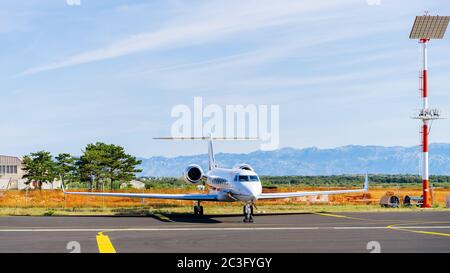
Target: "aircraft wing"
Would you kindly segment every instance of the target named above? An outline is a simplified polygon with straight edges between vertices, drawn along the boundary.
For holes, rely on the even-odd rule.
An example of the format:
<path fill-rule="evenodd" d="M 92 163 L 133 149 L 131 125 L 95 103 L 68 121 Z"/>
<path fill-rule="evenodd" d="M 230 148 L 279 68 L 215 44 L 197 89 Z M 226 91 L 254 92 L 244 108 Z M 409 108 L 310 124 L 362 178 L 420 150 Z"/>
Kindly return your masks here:
<path fill-rule="evenodd" d="M 142 198 L 163 199 L 184 200 L 217 201 L 217 194 L 158 194 L 136 193 L 121 193 L 99 192 L 70 192 L 64 191 L 64 194 L 71 195 L 99 196 L 114 197 Z"/>
<path fill-rule="evenodd" d="M 339 194 L 358 193 L 367 192 L 368 190 L 368 175 L 366 175 L 363 189 L 345 190 L 336 190 L 326 191 L 296 192 L 291 192 L 269 193 L 263 193 L 257 197 L 259 198 L 257 199 L 280 199 L 285 198 L 302 197 L 306 196 L 323 195 L 335 195 Z"/>

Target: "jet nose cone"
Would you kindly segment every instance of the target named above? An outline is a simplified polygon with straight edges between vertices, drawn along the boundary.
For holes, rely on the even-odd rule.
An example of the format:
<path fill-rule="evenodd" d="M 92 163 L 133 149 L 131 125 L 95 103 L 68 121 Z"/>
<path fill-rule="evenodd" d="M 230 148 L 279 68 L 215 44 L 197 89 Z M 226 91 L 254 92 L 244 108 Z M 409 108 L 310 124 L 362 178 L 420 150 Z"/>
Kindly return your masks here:
<path fill-rule="evenodd" d="M 262 188 L 260 184 L 258 183 L 247 183 L 249 184 L 245 185 L 244 194 L 247 195 L 250 200 L 256 200 L 261 193 L 262 192 Z"/>

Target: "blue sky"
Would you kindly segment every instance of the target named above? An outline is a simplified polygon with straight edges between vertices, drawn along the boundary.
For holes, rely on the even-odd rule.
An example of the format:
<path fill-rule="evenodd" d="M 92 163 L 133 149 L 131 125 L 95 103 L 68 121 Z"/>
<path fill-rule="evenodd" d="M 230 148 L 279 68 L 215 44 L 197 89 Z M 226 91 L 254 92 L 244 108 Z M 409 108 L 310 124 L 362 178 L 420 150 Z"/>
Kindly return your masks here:
<path fill-rule="evenodd" d="M 203 143 L 171 143 L 152 140 L 152 136 L 168 136 L 174 119 L 170 115 L 172 107 L 178 104 L 193 105 L 193 96 L 202 96 L 205 104 L 280 104 L 280 147 L 333 147 L 351 144 L 372 145 L 418 145 L 418 121 L 408 119 L 420 105 L 418 89 L 418 43 L 408 38 L 414 18 L 427 10 L 434 15 L 450 15 L 449 1 L 419 1 L 381 0 L 379 5 L 368 5 L 373 0 L 290 1 L 247 0 L 243 1 L 180 1 L 82 0 L 79 6 L 68 6 L 65 0 L 5 0 L 0 5 L 0 106 L 0 154 L 19 155 L 43 149 L 54 153 L 67 152 L 78 154 L 87 143 L 101 141 L 123 145 L 132 154 L 140 156 L 194 154 L 206 152 Z M 430 104 L 448 111 L 450 107 L 450 40 L 446 39 L 432 42 L 429 47 Z M 450 120 L 435 122 L 431 134 L 431 142 L 450 142 Z M 259 142 L 243 143 L 218 143 L 217 150 L 228 152 L 249 152 L 259 148 Z"/>

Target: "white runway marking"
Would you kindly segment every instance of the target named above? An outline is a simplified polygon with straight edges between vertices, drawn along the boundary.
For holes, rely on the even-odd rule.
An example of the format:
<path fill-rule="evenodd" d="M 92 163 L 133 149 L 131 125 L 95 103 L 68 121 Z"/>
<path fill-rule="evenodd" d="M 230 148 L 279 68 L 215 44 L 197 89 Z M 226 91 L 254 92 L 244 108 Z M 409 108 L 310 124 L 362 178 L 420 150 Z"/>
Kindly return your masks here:
<path fill-rule="evenodd" d="M 394 229 L 398 228 L 409 229 L 419 229 L 417 228 L 424 229 L 450 229 L 450 226 L 401 226 L 397 227 L 395 226 L 389 227 L 385 226 L 387 227 L 336 227 L 332 228 L 335 229 L 339 230 L 339 229 L 343 230 L 350 229 L 348 230 L 361 229 Z"/>
<path fill-rule="evenodd" d="M 60 232 L 69 231 L 90 231 L 94 232 L 103 231 L 107 232 L 114 231 L 241 231 L 246 230 L 250 231 L 261 230 L 313 230 L 320 229 L 317 227 L 256 227 L 254 228 L 122 228 L 118 229 L 112 228 L 107 228 L 103 229 L 97 228 L 90 229 L 86 228 L 66 229 L 32 229 L 0 229 L 0 232 L 45 232 L 62 231 Z"/>
<path fill-rule="evenodd" d="M 195 231 L 259 231 L 282 230 L 331 230 L 329 229 L 338 230 L 362 230 L 385 229 L 395 229 L 398 227 L 374 226 L 368 227 L 360 226 L 349 227 L 235 227 L 213 228 L 102 228 L 33 228 L 11 229 L 0 229 L 0 232 L 101 232 L 124 231 Z M 401 226 L 400 229 L 450 229 L 450 226 Z"/>

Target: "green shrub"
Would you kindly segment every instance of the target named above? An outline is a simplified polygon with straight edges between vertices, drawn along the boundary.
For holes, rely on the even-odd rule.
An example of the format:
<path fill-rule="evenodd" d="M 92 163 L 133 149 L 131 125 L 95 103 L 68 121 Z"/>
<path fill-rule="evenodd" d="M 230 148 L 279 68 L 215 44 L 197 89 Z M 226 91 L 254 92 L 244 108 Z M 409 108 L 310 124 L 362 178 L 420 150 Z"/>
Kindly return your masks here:
<path fill-rule="evenodd" d="M 55 211 L 52 209 L 50 209 L 44 212 L 44 216 L 50 216 L 54 215 Z"/>

